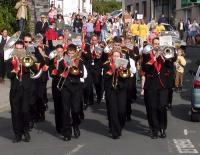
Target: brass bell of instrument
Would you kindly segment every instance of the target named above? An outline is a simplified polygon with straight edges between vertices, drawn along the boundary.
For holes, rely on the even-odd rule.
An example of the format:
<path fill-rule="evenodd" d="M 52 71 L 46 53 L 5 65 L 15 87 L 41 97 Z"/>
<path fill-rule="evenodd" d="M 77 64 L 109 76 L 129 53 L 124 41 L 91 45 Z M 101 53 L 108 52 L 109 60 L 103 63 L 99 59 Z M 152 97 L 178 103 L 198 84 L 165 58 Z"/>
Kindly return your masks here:
<path fill-rule="evenodd" d="M 130 77 L 130 70 L 128 69 L 121 69 L 119 72 L 119 76 L 122 78 L 126 79 L 126 78 Z"/>
<path fill-rule="evenodd" d="M 26 56 L 22 58 L 22 64 L 23 66 L 28 68 L 34 65 L 34 59 L 30 56 Z"/>
<path fill-rule="evenodd" d="M 75 75 L 73 76 L 78 76 L 80 73 L 80 71 L 78 67 L 74 66 L 73 65 L 70 69 L 70 74 Z"/>

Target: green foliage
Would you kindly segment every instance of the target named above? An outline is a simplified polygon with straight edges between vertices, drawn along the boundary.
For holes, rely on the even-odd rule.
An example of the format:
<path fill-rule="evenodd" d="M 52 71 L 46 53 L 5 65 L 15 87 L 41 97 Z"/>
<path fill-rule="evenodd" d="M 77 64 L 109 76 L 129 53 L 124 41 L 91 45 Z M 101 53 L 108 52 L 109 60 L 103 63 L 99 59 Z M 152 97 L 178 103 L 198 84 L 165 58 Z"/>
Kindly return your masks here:
<path fill-rule="evenodd" d="M 121 2 L 117 2 L 114 0 L 109 0 L 111 1 L 107 0 L 93 0 L 92 5 L 93 3 L 93 11 L 105 14 L 105 13 L 109 13 L 115 10 L 121 9 L 122 8 L 122 4 Z"/>
<path fill-rule="evenodd" d="M 5 27 L 8 31 L 9 35 L 13 34 L 14 33 L 19 30 L 18 29 L 16 19 L 16 14 L 17 12 L 14 7 L 17 1 L 15 0 L 0 0 L 0 30 L 4 29 Z M 30 32 L 30 11 L 28 11 L 28 19 L 26 23 L 25 30 L 25 32 Z"/>

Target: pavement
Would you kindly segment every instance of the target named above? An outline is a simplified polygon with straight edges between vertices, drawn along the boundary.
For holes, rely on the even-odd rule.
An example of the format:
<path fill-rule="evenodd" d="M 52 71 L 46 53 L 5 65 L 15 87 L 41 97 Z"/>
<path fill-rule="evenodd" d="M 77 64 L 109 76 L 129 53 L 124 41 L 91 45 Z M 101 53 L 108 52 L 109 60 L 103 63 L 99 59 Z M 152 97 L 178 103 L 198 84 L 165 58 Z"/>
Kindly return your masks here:
<path fill-rule="evenodd" d="M 89 107 L 85 112 L 85 119 L 80 126 L 81 132 L 79 139 L 72 138 L 72 140 L 68 142 L 64 142 L 60 136 L 55 131 L 53 102 L 50 87 L 48 87 L 49 107 L 48 111 L 46 113 L 46 122 L 37 123 L 31 133 L 32 138 L 30 143 L 23 142 L 16 144 L 12 143 L 13 134 L 10 116 L 10 111 L 5 111 L 0 113 L 0 148 L 1 152 L 0 155 L 45 155 L 159 155 L 200 154 L 200 123 L 190 122 L 190 93 L 192 86 L 192 77 L 188 74 L 188 70 L 191 69 L 196 68 L 195 63 L 196 59 L 200 58 L 200 53 L 198 48 L 188 48 L 186 53 L 187 61 L 187 65 L 185 74 L 183 91 L 180 93 L 174 93 L 173 104 L 172 110 L 168 112 L 168 120 L 167 139 L 160 139 L 152 140 L 148 134 L 148 125 L 146 117 L 146 112 L 142 96 L 138 97 L 137 101 L 132 104 L 133 113 L 131 122 L 127 122 L 125 128 L 122 132 L 121 138 L 117 140 L 113 140 L 108 133 L 108 123 L 106 115 L 106 107 L 104 102 L 99 105 L 94 105 Z M 5 102 L 8 95 L 7 83 L 3 89 L 1 86 L 1 97 L 5 98 Z"/>
<path fill-rule="evenodd" d="M 0 103 L 0 112 L 7 110 L 10 108 L 9 105 L 9 95 L 10 87 L 9 89 L 10 85 L 10 82 L 7 78 L 4 83 L 0 83 L 0 100 L 1 98 Z"/>

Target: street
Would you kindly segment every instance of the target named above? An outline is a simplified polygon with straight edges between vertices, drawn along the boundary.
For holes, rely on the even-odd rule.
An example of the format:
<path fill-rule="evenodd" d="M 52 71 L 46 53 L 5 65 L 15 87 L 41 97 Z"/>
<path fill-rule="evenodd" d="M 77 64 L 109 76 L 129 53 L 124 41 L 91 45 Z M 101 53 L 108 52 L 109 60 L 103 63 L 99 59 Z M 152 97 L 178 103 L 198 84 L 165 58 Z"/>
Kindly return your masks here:
<path fill-rule="evenodd" d="M 108 133 L 108 124 L 106 114 L 105 103 L 101 103 L 100 105 L 94 105 L 89 107 L 85 112 L 85 119 L 80 126 L 81 130 L 81 135 L 78 139 L 72 138 L 72 140 L 68 142 L 64 142 L 60 136 L 56 132 L 54 122 L 54 115 L 53 102 L 51 94 L 51 88 L 48 86 L 49 108 L 46 114 L 46 122 L 37 123 L 31 133 L 31 142 L 27 143 L 23 142 L 15 144 L 12 143 L 13 136 L 12 125 L 9 111 L 0 112 L 0 148 L 1 152 L 0 155 L 75 155 L 162 155 L 195 154 L 200 154 L 200 123 L 190 122 L 190 92 L 192 85 L 192 78 L 188 71 L 190 69 L 196 69 L 195 63 L 196 59 L 200 58 L 199 48 L 192 48 L 187 48 L 186 54 L 187 64 L 185 73 L 183 91 L 179 93 L 174 92 L 173 105 L 172 110 L 168 112 L 168 120 L 167 139 L 151 139 L 148 134 L 148 123 L 146 117 L 146 111 L 143 100 L 140 96 L 136 102 L 132 104 L 132 121 L 126 123 L 125 129 L 122 132 L 121 138 L 117 140 L 113 140 Z M 6 99 L 9 94 L 7 90 L 1 97 Z M 8 81 L 5 86 L 9 86 Z M 0 87 L 2 87 L 1 83 Z"/>

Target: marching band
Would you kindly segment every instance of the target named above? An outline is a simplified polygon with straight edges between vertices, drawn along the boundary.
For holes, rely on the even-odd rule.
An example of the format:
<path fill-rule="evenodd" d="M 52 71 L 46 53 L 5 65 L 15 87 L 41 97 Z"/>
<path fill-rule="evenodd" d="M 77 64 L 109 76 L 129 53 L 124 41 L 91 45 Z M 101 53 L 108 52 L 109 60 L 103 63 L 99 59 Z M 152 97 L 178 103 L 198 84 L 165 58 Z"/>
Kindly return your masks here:
<path fill-rule="evenodd" d="M 31 34 L 26 34 L 22 40 L 13 35 L 5 46 L 13 49 L 7 57 L 6 63 L 7 65 L 7 77 L 11 80 L 10 96 L 10 100 L 13 130 L 15 135 L 14 142 L 20 142 L 24 136 L 24 141 L 29 142 L 31 139 L 30 132 L 36 122 L 45 120 L 45 112 L 48 108 L 47 83 L 51 77 L 52 81 L 51 85 L 55 114 L 55 126 L 57 133 L 63 136 L 64 141 L 70 141 L 73 133 L 76 139 L 81 135 L 79 127 L 84 116 L 83 109 L 86 110 L 89 105 L 100 104 L 105 96 L 109 131 L 113 139 L 119 139 L 126 122 L 131 120 L 131 114 L 132 110 L 131 105 L 137 98 L 136 80 L 138 71 L 137 66 L 139 63 L 145 79 L 142 89 L 144 90 L 144 100 L 146 108 L 148 121 L 152 139 L 166 137 L 167 121 L 167 109 L 172 105 L 172 89 L 174 78 L 174 73 L 173 64 L 176 59 L 176 53 L 174 48 L 168 47 L 162 48 L 159 44 L 159 38 L 154 38 L 151 44 L 146 44 L 141 53 L 135 44 L 129 36 L 123 37 L 116 36 L 111 40 L 100 43 L 98 35 L 91 35 L 91 43 L 85 43 L 81 36 L 77 36 L 76 41 L 79 40 L 80 43 L 71 40 L 64 42 L 64 36 L 58 36 L 57 45 L 53 43 L 51 49 L 44 44 L 44 39 L 42 35 L 36 35 L 33 41 Z"/>

